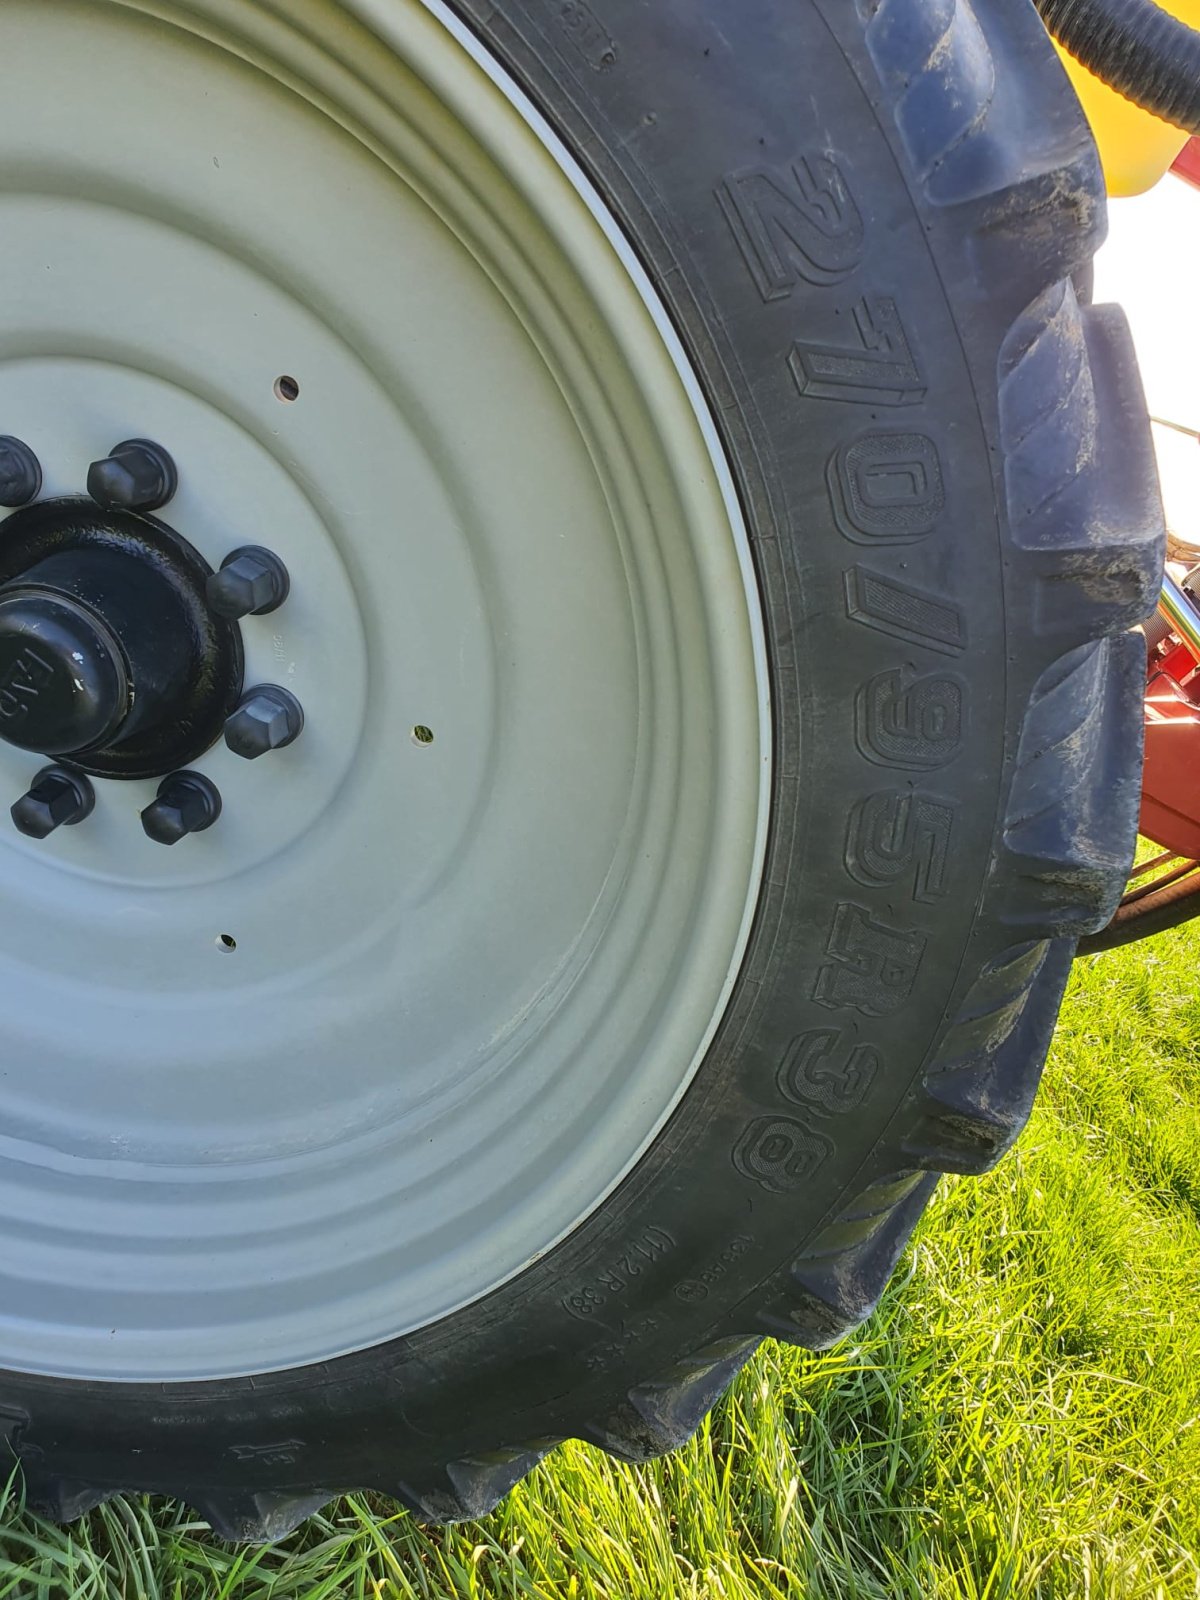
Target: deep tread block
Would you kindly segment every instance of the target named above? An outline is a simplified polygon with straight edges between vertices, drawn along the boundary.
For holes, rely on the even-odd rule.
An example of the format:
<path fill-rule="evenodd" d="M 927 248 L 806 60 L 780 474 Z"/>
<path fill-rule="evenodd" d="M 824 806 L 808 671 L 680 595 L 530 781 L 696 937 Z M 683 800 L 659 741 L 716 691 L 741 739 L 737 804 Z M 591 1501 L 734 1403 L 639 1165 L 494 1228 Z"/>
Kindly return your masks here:
<path fill-rule="evenodd" d="M 863 1245 L 882 1227 L 894 1209 L 907 1198 L 918 1184 L 925 1180 L 922 1170 L 906 1169 L 878 1179 L 859 1194 L 854 1201 L 841 1212 L 835 1221 L 826 1227 L 806 1249 L 805 1260 L 812 1261 Z"/>
<path fill-rule="evenodd" d="M 293 1493 L 282 1491 L 221 1490 L 206 1494 L 190 1494 L 187 1499 L 219 1537 L 230 1542 L 274 1543 L 283 1539 L 310 1516 L 334 1498 L 334 1491 L 319 1489 Z"/>
<path fill-rule="evenodd" d="M 1007 921 L 1042 935 L 1068 934 L 1075 938 L 1106 925 L 1120 899 L 1132 860 L 1140 801 L 1141 711 L 1145 670 L 1145 644 L 1141 632 L 1131 632 L 1082 648 L 1048 671 L 1035 688 L 1022 734 L 1017 767 L 1003 833 L 1002 876 L 1024 879 L 1023 891 L 1004 912 Z"/>
<path fill-rule="evenodd" d="M 1079 308 L 1073 284 L 1065 279 L 1041 294 L 1018 318 L 1002 347 L 999 364 L 1000 425 L 1012 539 L 1021 553 L 1037 631 L 1062 641 L 1061 648 L 1115 634 L 1144 620 L 1156 604 L 1165 548 L 1165 532 L 1155 464 L 1127 322 L 1118 307 Z"/>
<path fill-rule="evenodd" d="M 1032 8 L 1008 8 L 998 29 L 988 7 L 968 0 L 859 0 L 859 10 L 867 24 L 867 44 L 881 81 L 892 90 L 896 125 L 930 202 L 943 207 L 970 208 L 964 219 L 973 260 L 993 304 L 1005 304 L 1012 287 L 1034 281 L 1052 282 L 1087 267 L 1105 234 L 1104 182 L 1095 145 L 1077 101 L 1061 92 L 1061 67 Z"/>
<path fill-rule="evenodd" d="M 978 1068 L 986 1064 L 1009 1037 L 1027 1005 L 1051 946 L 1046 940 L 1032 940 L 1008 949 L 984 965 L 933 1057 L 925 1076 L 936 1077 L 964 1068 Z"/>
<path fill-rule="evenodd" d="M 1000 415 L 1008 509 L 1015 540 L 1020 545 L 1030 540 L 1025 524 L 1050 518 L 1058 498 L 1094 463 L 1097 447 L 1097 414 L 1095 390 L 1080 312 L 1071 279 L 1065 278 L 1038 297 L 1010 330 L 1001 349 L 999 363 Z"/>
<path fill-rule="evenodd" d="M 475 1519 L 490 1513 L 501 1499 L 542 1460 L 558 1441 L 549 1439 L 535 1447 L 517 1450 L 490 1452 L 486 1455 L 450 1462 L 447 1468 L 447 1473 L 466 1516 Z"/>
<path fill-rule="evenodd" d="M 377 1482 L 372 1485 L 377 1491 L 399 1501 L 422 1523 L 449 1524 L 478 1519 L 489 1514 L 514 1485 L 530 1472 L 560 1440 L 552 1437 L 518 1448 L 502 1448 L 450 1461 L 436 1481 L 416 1485 L 411 1481 Z"/>
<path fill-rule="evenodd" d="M 1072 793 L 1097 760 L 1104 742 L 1103 695 L 1109 667 L 1107 642 L 1082 646 L 1055 662 L 1040 678 L 1031 696 L 1023 726 L 1016 770 L 1005 817 L 1005 831 L 1012 834 L 1037 825 L 1041 819 L 1061 808 L 1064 796 Z"/>
<path fill-rule="evenodd" d="M 870 1235 L 862 1243 L 824 1258 L 814 1258 L 805 1253 L 793 1266 L 791 1277 L 797 1291 L 785 1313 L 770 1313 L 758 1319 L 764 1332 L 811 1349 L 824 1349 L 834 1344 L 872 1313 L 906 1244 L 938 1181 L 938 1175 L 926 1173 L 908 1187 L 904 1197 L 885 1212 Z"/>
<path fill-rule="evenodd" d="M 643 1462 L 665 1454 L 688 1440 L 758 1346 L 759 1337 L 729 1339 L 683 1360 L 667 1374 L 631 1389 L 625 1403 L 602 1423 L 581 1429 L 582 1436 L 619 1458 L 631 1462 Z"/>
<path fill-rule="evenodd" d="M 871 58 L 885 85 L 894 90 L 894 117 L 917 177 L 924 182 L 932 197 L 961 181 L 954 172 L 955 165 L 976 156 L 971 137 L 982 130 L 996 90 L 996 66 L 979 22 L 968 0 L 928 0 L 916 8 L 907 0 L 868 0 L 866 39 Z"/>
<path fill-rule="evenodd" d="M 989 1170 L 1014 1143 L 1030 1113 L 1074 954 L 1072 939 L 1034 943 L 997 960 L 974 987 L 912 1098 L 913 1118 L 904 1146 L 915 1161 L 933 1169 L 974 1175 Z"/>
<path fill-rule="evenodd" d="M 112 1498 L 117 1491 L 69 1479 L 47 1478 L 31 1468 L 25 1467 L 26 1503 L 29 1509 L 51 1521 L 62 1524 L 75 1522 L 100 1505 Z"/>

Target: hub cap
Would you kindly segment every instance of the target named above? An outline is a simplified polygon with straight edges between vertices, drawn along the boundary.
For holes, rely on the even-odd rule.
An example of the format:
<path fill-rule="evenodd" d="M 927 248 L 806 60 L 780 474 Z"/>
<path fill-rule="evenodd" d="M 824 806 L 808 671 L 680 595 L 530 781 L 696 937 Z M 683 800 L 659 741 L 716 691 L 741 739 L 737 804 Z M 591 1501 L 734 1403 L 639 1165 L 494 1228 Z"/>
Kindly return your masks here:
<path fill-rule="evenodd" d="M 120 509 L 103 509 L 83 497 L 40 501 L 8 516 L 0 536 L 0 738 L 28 750 L 67 757 L 88 772 L 119 778 L 154 777 L 185 763 L 211 746 L 237 705 L 242 681 L 242 645 L 236 624 L 212 614 L 205 597 L 211 568 L 191 545 L 159 520 Z"/>
<path fill-rule="evenodd" d="M 0 850 L 0 1366 L 110 1380 L 203 1379 L 322 1361 L 427 1323 L 495 1288 L 567 1234 L 627 1173 L 685 1090 L 725 1005 L 756 902 L 765 828 L 769 735 L 761 631 L 746 541 L 716 434 L 666 317 L 608 215 L 546 128 L 446 12 L 412 0 L 8 3 L 0 16 L 7 90 L 0 104 L 0 432 L 29 445 L 45 482 L 0 525 L 0 697 L 30 638 L 49 627 L 51 676 L 81 653 L 89 694 L 66 716 L 51 705 L 0 746 L 0 775 L 15 801 L 55 755 L 94 774 L 91 813 L 38 839 L 7 828 Z M 234 547 L 266 547 L 285 563 L 291 589 L 276 610 L 203 607 L 208 635 L 164 675 L 169 695 L 212 689 L 208 721 L 171 709 L 134 728 L 141 686 L 157 680 L 141 604 L 125 619 L 109 565 L 104 595 L 25 549 L 33 525 L 76 517 L 89 468 L 120 440 L 151 436 L 179 463 L 179 489 L 161 513 L 87 509 L 106 562 L 135 522 L 154 530 L 159 601 L 191 605 Z M 139 813 L 164 832 L 209 789 L 208 820 L 164 850 Z M 218 737 L 245 679 L 264 692 L 229 743 Z M 184 723 L 193 731 L 131 767 L 129 749 Z"/>

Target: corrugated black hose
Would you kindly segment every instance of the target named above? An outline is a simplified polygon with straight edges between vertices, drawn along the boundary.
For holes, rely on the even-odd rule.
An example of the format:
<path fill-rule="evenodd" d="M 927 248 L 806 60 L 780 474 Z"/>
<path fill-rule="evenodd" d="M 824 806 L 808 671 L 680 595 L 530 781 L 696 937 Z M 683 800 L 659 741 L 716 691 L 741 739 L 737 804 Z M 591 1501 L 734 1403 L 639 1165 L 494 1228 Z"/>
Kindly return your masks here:
<path fill-rule="evenodd" d="M 1191 134 L 1200 133 L 1200 33 L 1174 18 L 1151 0 L 1034 0 L 1049 32 L 1082 64 L 1127 99 Z"/>

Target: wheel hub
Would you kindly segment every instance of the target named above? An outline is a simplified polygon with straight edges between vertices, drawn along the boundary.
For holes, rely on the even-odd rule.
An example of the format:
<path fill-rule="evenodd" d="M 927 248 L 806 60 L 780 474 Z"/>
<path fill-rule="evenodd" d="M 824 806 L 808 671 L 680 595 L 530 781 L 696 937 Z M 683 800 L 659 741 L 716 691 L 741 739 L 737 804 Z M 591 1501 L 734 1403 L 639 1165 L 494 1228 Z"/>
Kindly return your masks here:
<path fill-rule="evenodd" d="M 98 506 L 90 500 L 65 498 L 30 505 L 8 518 L 0 561 L 0 738 L 27 750 L 70 759 L 89 773 L 116 778 L 158 777 L 193 759 L 213 743 L 238 705 L 243 677 L 241 641 L 236 623 L 211 613 L 204 590 L 212 569 L 187 542 L 162 522 L 141 513 Z"/>

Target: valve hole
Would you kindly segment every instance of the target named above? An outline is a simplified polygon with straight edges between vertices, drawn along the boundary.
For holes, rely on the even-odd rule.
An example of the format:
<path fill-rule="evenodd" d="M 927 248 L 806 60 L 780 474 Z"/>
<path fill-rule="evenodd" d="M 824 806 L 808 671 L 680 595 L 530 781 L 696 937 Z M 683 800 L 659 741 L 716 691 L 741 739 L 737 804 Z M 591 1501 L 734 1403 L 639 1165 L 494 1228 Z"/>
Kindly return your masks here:
<path fill-rule="evenodd" d="M 415 725 L 411 732 L 412 739 L 418 746 L 429 746 L 434 740 L 434 734 L 431 728 L 425 725 Z"/>
<path fill-rule="evenodd" d="M 276 379 L 273 387 L 276 398 L 283 402 L 293 402 L 298 398 L 300 391 L 300 386 L 297 380 L 292 376 L 285 374 Z"/>
<path fill-rule="evenodd" d="M 218 948 L 229 953 L 237 949 L 237 942 L 235 938 L 228 933 L 220 933 L 214 942 Z"/>

